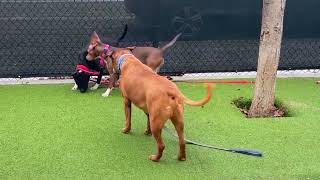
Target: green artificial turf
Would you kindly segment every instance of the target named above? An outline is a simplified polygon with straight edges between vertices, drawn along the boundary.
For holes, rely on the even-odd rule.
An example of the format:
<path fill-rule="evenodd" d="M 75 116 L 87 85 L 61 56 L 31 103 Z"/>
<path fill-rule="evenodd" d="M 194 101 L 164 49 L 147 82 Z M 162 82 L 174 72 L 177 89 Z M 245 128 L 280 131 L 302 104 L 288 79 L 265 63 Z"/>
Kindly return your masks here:
<path fill-rule="evenodd" d="M 248 119 L 231 103 L 233 99 L 241 97 L 252 98 L 253 85 L 216 85 L 212 101 L 203 108 L 185 106 L 185 130 L 187 138 L 200 142 L 224 147 L 237 148 L 258 149 L 264 152 L 264 156 L 260 158 L 212 150 L 191 145 L 187 145 L 187 161 L 181 162 L 177 161 L 178 142 L 164 131 L 163 135 L 166 146 L 164 156 L 158 164 L 148 160 L 148 156 L 157 151 L 154 139 L 143 134 L 146 124 L 146 116 L 139 110 L 134 107 L 132 116 L 133 130 L 129 135 L 122 134 L 121 130 L 124 126 L 124 113 L 122 99 L 119 90 L 114 90 L 112 96 L 107 98 L 102 98 L 103 88 L 83 94 L 70 90 L 73 85 L 26 85 L 0 86 L 0 179 L 141 179 L 270 179 L 320 179 L 320 85 L 314 84 L 316 79 L 308 78 L 298 79 L 278 79 L 277 84 L 277 96 L 289 109 L 292 117 L 273 119 Z M 178 83 L 181 90 L 191 99 L 198 100 L 205 96 L 206 90 L 202 85 L 186 83 Z"/>

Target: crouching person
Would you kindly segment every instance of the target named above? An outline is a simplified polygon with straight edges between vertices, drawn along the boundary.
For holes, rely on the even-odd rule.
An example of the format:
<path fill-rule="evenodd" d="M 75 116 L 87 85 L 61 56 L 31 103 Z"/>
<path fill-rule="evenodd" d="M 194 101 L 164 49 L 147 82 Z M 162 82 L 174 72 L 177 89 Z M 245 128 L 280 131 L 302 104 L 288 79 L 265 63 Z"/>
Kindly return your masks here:
<path fill-rule="evenodd" d="M 86 57 L 88 53 L 85 49 L 84 52 L 83 50 L 79 55 L 79 63 L 76 68 L 76 72 L 72 74 L 73 78 L 74 78 L 75 84 L 71 90 L 75 90 L 79 89 L 81 93 L 83 93 L 87 91 L 90 78 L 90 76 L 98 76 L 97 80 L 95 85 L 90 88 L 91 90 L 95 90 L 99 87 L 105 68 L 105 62 L 101 59 L 96 59 L 88 60 Z"/>

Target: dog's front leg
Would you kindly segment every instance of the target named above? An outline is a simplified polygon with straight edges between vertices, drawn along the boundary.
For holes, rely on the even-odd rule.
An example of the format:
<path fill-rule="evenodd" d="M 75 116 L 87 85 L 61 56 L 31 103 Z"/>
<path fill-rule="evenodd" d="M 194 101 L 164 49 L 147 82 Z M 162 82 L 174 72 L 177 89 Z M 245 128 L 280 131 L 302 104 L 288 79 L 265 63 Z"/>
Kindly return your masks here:
<path fill-rule="evenodd" d="M 106 90 L 107 91 L 103 93 L 102 96 L 104 97 L 108 97 L 110 94 L 113 88 L 109 88 Z"/>
<path fill-rule="evenodd" d="M 125 113 L 126 119 L 125 128 L 122 129 L 122 132 L 126 134 L 130 132 L 131 128 L 131 101 L 127 98 L 125 97 L 124 101 L 125 109 Z"/>
<path fill-rule="evenodd" d="M 103 97 L 108 97 L 110 94 L 113 88 L 115 83 L 118 78 L 118 75 L 114 73 L 115 74 L 111 74 L 110 77 L 110 79 L 108 87 L 105 93 L 102 94 Z"/>
<path fill-rule="evenodd" d="M 96 83 L 95 85 L 90 88 L 90 90 L 97 90 L 99 88 L 100 84 Z"/>

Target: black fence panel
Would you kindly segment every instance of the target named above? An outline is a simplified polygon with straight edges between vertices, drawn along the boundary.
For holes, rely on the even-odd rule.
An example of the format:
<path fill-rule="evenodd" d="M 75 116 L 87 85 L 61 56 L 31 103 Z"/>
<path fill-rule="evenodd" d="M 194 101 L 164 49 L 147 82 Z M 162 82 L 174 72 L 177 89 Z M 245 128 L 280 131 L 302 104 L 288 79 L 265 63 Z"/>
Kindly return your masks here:
<path fill-rule="evenodd" d="M 146 0 L 30 0 L 0 0 L 0 78 L 13 77 L 58 76 L 70 75 L 74 70 L 77 63 L 78 53 L 88 45 L 91 33 L 95 31 L 100 35 L 105 43 L 110 43 L 110 39 L 115 39 L 122 33 L 125 23 L 129 26 L 128 34 L 120 46 L 161 46 L 173 38 L 177 33 L 182 32 L 183 36 L 165 53 L 165 63 L 161 70 L 162 73 L 169 74 L 197 73 L 208 72 L 228 72 L 256 70 L 259 44 L 259 36 L 261 20 L 262 0 L 256 1 L 246 0 Z M 320 69 L 320 23 L 318 7 L 320 7 L 320 1 L 316 0 L 301 1 L 297 0 L 289 0 L 287 4 L 284 31 L 284 38 L 279 69 Z"/>

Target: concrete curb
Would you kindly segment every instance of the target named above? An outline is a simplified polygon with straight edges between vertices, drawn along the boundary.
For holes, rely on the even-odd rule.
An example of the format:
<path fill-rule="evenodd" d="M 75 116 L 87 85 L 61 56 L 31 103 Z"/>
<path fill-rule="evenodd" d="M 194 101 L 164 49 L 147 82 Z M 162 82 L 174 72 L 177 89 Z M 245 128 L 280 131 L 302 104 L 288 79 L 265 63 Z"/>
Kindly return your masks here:
<path fill-rule="evenodd" d="M 220 79 L 243 79 L 254 78 L 256 77 L 256 73 L 257 72 L 254 71 L 250 72 L 233 72 L 211 73 L 204 73 L 186 74 L 182 76 L 172 76 L 174 82 L 175 81 L 184 81 L 197 80 Z M 74 83 L 74 80 L 70 78 L 60 79 L 56 79 L 45 77 L 35 77 L 31 78 L 0 78 L 0 85 L 13 85 L 40 84 L 69 84 Z M 277 76 L 278 78 L 309 77 L 317 78 L 320 77 L 320 69 L 316 69 L 314 70 L 301 70 L 283 71 L 279 71 L 277 72 Z M 106 76 L 103 77 L 106 78 Z"/>

